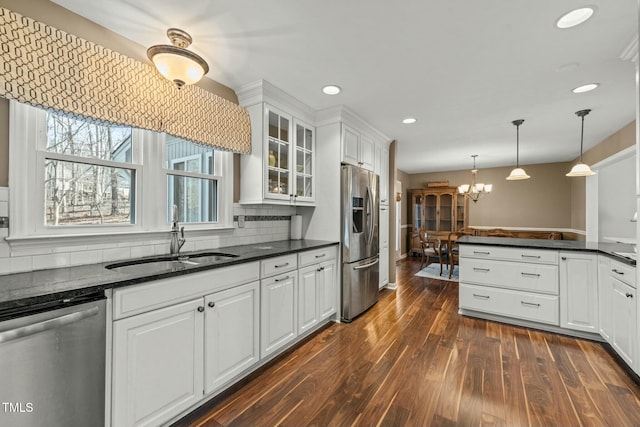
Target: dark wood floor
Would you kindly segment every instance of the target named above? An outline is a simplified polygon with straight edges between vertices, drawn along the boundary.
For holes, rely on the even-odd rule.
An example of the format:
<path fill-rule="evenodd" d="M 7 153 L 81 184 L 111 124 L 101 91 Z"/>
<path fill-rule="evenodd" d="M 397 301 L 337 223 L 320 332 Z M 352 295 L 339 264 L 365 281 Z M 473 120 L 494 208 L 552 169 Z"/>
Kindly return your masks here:
<path fill-rule="evenodd" d="M 183 424 L 202 426 L 488 426 L 640 426 L 640 387 L 605 349 L 598 343 L 461 316 L 457 314 L 458 284 L 413 276 L 420 263 L 409 258 L 398 265 L 398 291 L 383 291 L 379 302 L 370 310 L 350 324 L 333 324 L 299 347 L 195 420 Z"/>

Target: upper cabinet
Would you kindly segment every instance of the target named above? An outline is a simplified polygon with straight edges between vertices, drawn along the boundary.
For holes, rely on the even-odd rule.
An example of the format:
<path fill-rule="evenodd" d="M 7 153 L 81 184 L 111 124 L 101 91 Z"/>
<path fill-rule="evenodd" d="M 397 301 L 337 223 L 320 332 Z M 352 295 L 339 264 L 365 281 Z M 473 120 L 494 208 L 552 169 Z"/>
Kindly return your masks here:
<path fill-rule="evenodd" d="M 313 121 L 313 114 L 306 106 L 264 81 L 260 81 L 238 91 L 240 103 L 249 111 L 252 129 L 252 153 L 241 156 L 241 185 L 240 204 L 276 204 L 313 205 L 315 201 L 315 128 L 309 123 Z"/>
<path fill-rule="evenodd" d="M 370 138 L 364 135 L 344 123 L 342 125 L 342 162 L 358 166 L 368 170 L 374 171 L 375 151 L 375 144 Z"/>
<path fill-rule="evenodd" d="M 374 172 L 379 175 L 379 201 L 381 206 L 389 206 L 389 149 L 385 146 L 378 146 L 376 149 L 376 158 Z"/>

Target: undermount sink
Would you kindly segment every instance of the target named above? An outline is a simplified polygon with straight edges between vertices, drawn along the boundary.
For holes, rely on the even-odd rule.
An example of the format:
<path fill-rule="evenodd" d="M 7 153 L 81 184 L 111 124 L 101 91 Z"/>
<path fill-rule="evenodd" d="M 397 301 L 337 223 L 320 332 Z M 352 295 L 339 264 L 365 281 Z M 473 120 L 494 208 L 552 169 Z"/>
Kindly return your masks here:
<path fill-rule="evenodd" d="M 216 252 L 203 252 L 198 253 L 175 255 L 166 255 L 155 257 L 120 262 L 107 265 L 104 267 L 121 273 L 132 274 L 151 274 L 161 272 L 186 270 L 189 266 L 205 265 L 236 258 L 238 255 Z"/>

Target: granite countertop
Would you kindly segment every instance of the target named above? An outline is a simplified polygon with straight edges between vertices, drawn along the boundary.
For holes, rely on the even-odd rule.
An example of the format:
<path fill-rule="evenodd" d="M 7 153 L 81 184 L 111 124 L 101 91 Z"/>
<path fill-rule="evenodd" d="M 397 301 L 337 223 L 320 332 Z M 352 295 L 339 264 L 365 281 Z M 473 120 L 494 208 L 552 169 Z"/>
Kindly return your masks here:
<path fill-rule="evenodd" d="M 631 258 L 616 254 L 616 252 L 625 253 L 634 253 L 633 246 L 629 244 L 618 243 L 593 242 L 566 240 L 530 239 L 499 237 L 463 236 L 457 240 L 461 244 L 469 244 L 536 249 L 547 249 L 590 252 L 594 252 L 604 254 L 629 265 L 636 266 L 636 260 Z"/>
<path fill-rule="evenodd" d="M 285 240 L 225 247 L 198 252 L 217 252 L 235 254 L 237 257 L 208 264 L 186 265 L 177 270 L 165 271 L 154 274 L 124 274 L 104 267 L 121 261 L 116 261 L 93 264 L 4 275 L 0 275 L 0 310 L 17 308 L 85 295 L 111 288 L 117 288 L 180 275 L 254 261 L 302 251 L 335 245 L 339 242 L 315 240 Z"/>

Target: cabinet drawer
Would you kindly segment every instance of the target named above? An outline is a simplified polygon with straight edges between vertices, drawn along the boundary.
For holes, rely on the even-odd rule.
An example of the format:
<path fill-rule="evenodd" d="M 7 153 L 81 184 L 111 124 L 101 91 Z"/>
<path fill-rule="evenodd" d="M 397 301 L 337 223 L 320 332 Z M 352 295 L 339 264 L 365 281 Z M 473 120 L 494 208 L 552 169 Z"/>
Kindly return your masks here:
<path fill-rule="evenodd" d="M 613 260 L 611 260 L 610 271 L 610 275 L 627 284 L 636 289 L 636 267 L 632 266 Z"/>
<path fill-rule="evenodd" d="M 460 256 L 465 257 L 517 261 L 530 263 L 553 264 L 558 264 L 558 250 L 515 248 L 509 248 L 492 246 L 476 245 L 472 245 L 460 244 Z"/>
<path fill-rule="evenodd" d="M 163 279 L 129 287 L 114 290 L 113 298 L 114 302 L 114 320 L 130 316 L 203 296 L 209 293 L 214 292 L 259 279 L 259 262 L 255 262 L 241 264 Z"/>
<path fill-rule="evenodd" d="M 512 289 L 553 294 L 557 295 L 559 291 L 558 266 L 554 265 L 538 264 L 508 261 L 485 260 L 469 258 L 460 259 L 460 282 L 474 283 Z"/>
<path fill-rule="evenodd" d="M 266 259 L 260 262 L 261 266 L 261 277 L 263 278 L 295 270 L 297 269 L 297 254 L 291 254 L 278 257 Z"/>
<path fill-rule="evenodd" d="M 298 254 L 298 263 L 300 269 L 309 265 L 317 264 L 317 263 L 336 258 L 336 246 L 331 246 L 333 247 L 329 247 L 303 252 Z"/>
<path fill-rule="evenodd" d="M 558 296 L 535 294 L 525 292 L 471 285 L 461 283 L 459 289 L 459 302 L 460 308 L 538 322 L 559 326 L 559 301 Z"/>

